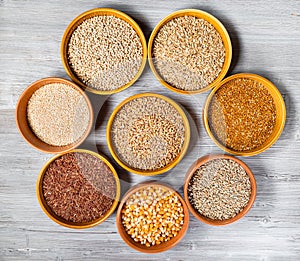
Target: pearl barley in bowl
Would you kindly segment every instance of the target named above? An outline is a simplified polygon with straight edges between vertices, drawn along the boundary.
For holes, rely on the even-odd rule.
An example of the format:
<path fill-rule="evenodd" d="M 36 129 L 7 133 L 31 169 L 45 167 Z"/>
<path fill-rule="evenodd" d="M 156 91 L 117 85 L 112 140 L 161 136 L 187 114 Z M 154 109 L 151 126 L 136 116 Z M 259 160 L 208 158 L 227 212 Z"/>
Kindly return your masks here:
<path fill-rule="evenodd" d="M 85 139 L 88 135 L 92 127 L 93 121 L 93 110 L 90 101 L 83 91 L 75 84 L 67 80 L 59 78 L 46 78 L 37 81 L 30 85 L 23 93 L 19 99 L 16 110 L 16 119 L 19 130 L 25 140 L 35 148 L 48 153 L 61 153 L 79 146 Z"/>
<path fill-rule="evenodd" d="M 138 25 L 131 17 L 120 11 L 108 8 L 98 8 L 86 12 L 75 18 L 67 28 L 63 37 L 61 48 L 61 52 L 63 64 L 67 72 L 74 82 L 75 82 L 83 88 L 94 93 L 104 95 L 115 93 L 123 90 L 133 84 L 141 74 L 146 63 L 147 53 L 146 41 L 142 31 Z"/>

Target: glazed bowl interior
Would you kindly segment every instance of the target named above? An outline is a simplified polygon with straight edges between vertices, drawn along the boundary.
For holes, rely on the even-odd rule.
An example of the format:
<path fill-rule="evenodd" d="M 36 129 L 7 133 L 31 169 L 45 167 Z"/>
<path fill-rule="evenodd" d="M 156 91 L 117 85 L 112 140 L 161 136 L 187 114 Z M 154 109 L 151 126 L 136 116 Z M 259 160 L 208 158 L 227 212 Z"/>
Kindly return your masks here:
<path fill-rule="evenodd" d="M 173 247 L 180 242 L 180 241 L 184 236 L 188 228 L 189 222 L 189 214 L 188 209 L 183 199 L 178 192 L 177 192 L 167 184 L 161 182 L 151 181 L 138 184 L 130 189 L 123 197 L 119 205 L 117 212 L 116 224 L 117 224 L 118 231 L 121 237 L 125 242 L 128 245 L 132 248 L 138 251 L 146 253 L 157 253 L 165 251 Z M 183 207 L 184 215 L 184 222 L 181 229 L 175 237 L 168 241 L 164 242 L 159 245 L 156 245 L 148 247 L 139 243 L 134 241 L 129 235 L 126 231 L 122 223 L 122 214 L 121 212 L 124 205 L 129 197 L 138 191 L 149 186 L 156 187 L 161 187 L 169 190 L 175 193 L 175 195 L 179 198 L 181 203 Z"/>
<path fill-rule="evenodd" d="M 62 153 L 69 150 L 73 149 L 80 145 L 87 137 L 92 129 L 94 116 L 93 113 L 93 109 L 91 103 L 89 99 L 82 89 L 73 83 L 67 80 L 60 78 L 45 78 L 37 81 L 31 84 L 23 93 L 20 97 L 16 107 L 16 123 L 20 133 L 27 143 L 36 149 L 46 153 Z M 27 115 L 27 105 L 29 100 L 35 91 L 44 86 L 48 84 L 52 84 L 54 83 L 59 83 L 67 85 L 71 87 L 80 92 L 80 93 L 84 98 L 88 106 L 89 112 L 89 122 L 87 128 L 82 136 L 76 141 L 68 145 L 62 146 L 53 146 L 46 143 L 41 140 L 35 135 L 30 126 L 28 122 Z"/>
<path fill-rule="evenodd" d="M 146 63 L 147 57 L 147 45 L 145 37 L 141 29 L 137 23 L 130 17 L 126 14 L 120 11 L 114 9 L 108 8 L 96 8 L 83 13 L 74 19 L 67 28 L 63 36 L 61 46 L 61 57 L 64 68 L 67 73 L 74 82 L 84 89 L 90 92 L 101 95 L 107 95 L 119 92 L 129 87 L 139 78 L 143 71 Z M 105 90 L 99 90 L 90 87 L 84 84 L 77 76 L 71 68 L 68 59 L 68 45 L 71 37 L 74 31 L 84 20 L 97 16 L 106 16 L 111 15 L 121 19 L 131 25 L 136 32 L 140 39 L 142 45 L 143 51 L 142 63 L 135 77 L 126 84 L 117 89 L 104 91 Z"/>
<path fill-rule="evenodd" d="M 177 103 L 171 99 L 165 96 L 159 94 L 153 93 L 141 93 L 132 96 L 126 99 L 117 106 L 111 115 L 108 121 L 106 135 L 108 147 L 113 157 L 119 165 L 128 171 L 137 174 L 145 176 L 151 176 L 164 173 L 176 166 L 182 159 L 186 153 L 188 149 L 190 140 L 190 128 L 189 121 L 185 113 L 181 107 Z M 140 97 L 156 97 L 165 101 L 172 105 L 175 108 L 182 118 L 184 125 L 185 132 L 184 141 L 181 151 L 178 155 L 174 160 L 164 167 L 159 169 L 153 170 L 145 170 L 133 168 L 123 161 L 114 147 L 111 136 L 113 123 L 116 116 L 122 107 L 129 102 Z"/>
<path fill-rule="evenodd" d="M 225 79 L 216 86 L 211 92 L 207 98 L 205 104 L 203 111 L 203 120 L 206 131 L 215 144 L 228 153 L 239 156 L 251 156 L 256 155 L 266 150 L 272 146 L 277 140 L 280 136 L 284 128 L 286 119 L 286 110 L 284 101 L 280 93 L 274 84 L 268 80 L 260 76 L 255 74 L 245 73 L 239 73 L 231 76 Z M 274 128 L 272 134 L 268 137 L 264 143 L 257 147 L 250 150 L 244 151 L 238 151 L 227 147 L 222 144 L 214 134 L 210 125 L 209 118 L 209 109 L 213 98 L 217 91 L 225 84 L 230 81 L 234 79 L 238 79 L 241 78 L 245 78 L 254 80 L 263 84 L 267 89 L 270 95 L 272 96 L 276 110 L 276 120 Z"/>
<path fill-rule="evenodd" d="M 191 165 L 186 174 L 184 186 L 184 195 L 185 201 L 188 207 L 191 212 L 198 220 L 207 224 L 216 226 L 225 225 L 232 223 L 240 219 L 247 214 L 253 205 L 256 197 L 256 183 L 255 178 L 250 168 L 242 161 L 232 156 L 228 155 L 223 155 L 208 155 L 200 158 Z M 241 165 L 246 172 L 250 180 L 251 188 L 251 192 L 249 200 L 247 204 L 240 213 L 233 217 L 229 219 L 223 220 L 215 220 L 207 217 L 198 212 L 192 205 L 189 200 L 188 190 L 190 181 L 197 169 L 201 166 L 210 161 L 215 159 L 229 159 L 234 161 Z"/>
<path fill-rule="evenodd" d="M 170 14 L 159 22 L 154 29 L 151 34 L 148 45 L 148 54 L 149 64 L 152 71 L 155 76 L 162 85 L 171 90 L 177 93 L 184 94 L 193 94 L 202 93 L 212 88 L 224 78 L 230 66 L 231 61 L 232 57 L 232 47 L 230 38 L 228 32 L 220 21 L 209 13 L 200 10 L 192 9 L 183 9 L 185 10 L 180 10 Z M 158 33 L 163 26 L 171 20 L 178 17 L 182 17 L 183 16 L 192 16 L 203 19 L 212 24 L 219 33 L 222 39 L 225 49 L 225 60 L 221 71 L 214 81 L 204 88 L 193 91 L 188 91 L 179 89 L 171 85 L 164 80 L 159 73 L 155 67 L 152 56 L 153 50 L 153 46 L 155 38 Z"/>
<path fill-rule="evenodd" d="M 63 153 L 64 154 L 59 154 L 53 157 L 44 165 L 39 174 L 36 185 L 36 192 L 39 203 L 42 209 L 49 218 L 55 222 L 61 225 L 69 228 L 80 229 L 89 228 L 97 225 L 101 223 L 107 219 L 114 211 L 119 203 L 120 193 L 120 182 L 117 173 L 114 168 L 109 161 L 102 156 L 92 151 L 81 149 L 76 149 L 71 151 Z M 59 216 L 52 211 L 52 209 L 48 206 L 43 193 L 43 180 L 45 173 L 48 168 L 50 164 L 63 155 L 70 153 L 74 153 L 72 152 L 79 153 L 86 153 L 94 156 L 98 158 L 104 162 L 111 170 L 115 180 L 116 184 L 116 195 L 113 203 L 111 207 L 107 213 L 103 216 L 97 219 L 90 222 L 86 222 L 82 223 L 68 221 Z"/>

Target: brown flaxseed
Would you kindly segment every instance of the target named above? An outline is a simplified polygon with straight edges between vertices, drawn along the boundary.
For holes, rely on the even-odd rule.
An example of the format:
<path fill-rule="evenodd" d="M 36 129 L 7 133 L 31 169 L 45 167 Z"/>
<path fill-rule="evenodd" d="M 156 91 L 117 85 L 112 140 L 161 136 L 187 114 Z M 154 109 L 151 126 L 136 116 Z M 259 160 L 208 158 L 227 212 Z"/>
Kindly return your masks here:
<path fill-rule="evenodd" d="M 221 72 L 225 59 L 225 48 L 221 36 L 214 26 L 205 20 L 192 16 L 181 16 L 173 19 L 166 23 L 158 32 L 154 40 L 152 57 L 155 66 L 159 74 L 164 80 L 175 88 L 187 91 L 195 91 L 206 87 L 216 79 Z"/>
<path fill-rule="evenodd" d="M 43 179 L 43 193 L 46 203 L 56 215 L 68 221 L 81 223 L 93 221 L 105 215 L 111 207 L 114 201 L 116 194 L 116 182 L 112 172 L 108 166 L 101 160 L 95 156 L 87 153 L 72 152 L 59 157 L 50 164 L 45 173 Z"/>
<path fill-rule="evenodd" d="M 113 146 L 118 156 L 124 163 L 132 168 L 143 170 L 155 170 L 163 168 L 172 162 L 180 153 L 182 149 L 184 141 L 185 133 L 184 125 L 182 117 L 176 109 L 166 101 L 160 98 L 147 96 L 134 99 L 124 105 L 115 116 L 111 129 L 111 137 Z"/>
<path fill-rule="evenodd" d="M 137 33 L 130 24 L 123 20 L 114 16 L 106 15 L 101 16 L 97 16 L 84 20 L 73 32 L 69 41 L 67 53 L 70 66 L 73 71 L 81 81 L 89 87 L 99 90 L 105 91 L 118 89 L 132 80 L 139 70 L 142 62 L 143 48 L 139 37 Z"/>
<path fill-rule="evenodd" d="M 83 95 L 79 91 L 68 85 L 59 83 L 54 83 L 52 84 L 47 84 L 36 90 L 28 101 L 27 110 L 27 117 L 29 125 L 37 137 L 45 143 L 55 146 L 63 146 L 71 144 L 75 142 L 83 136 L 88 127 L 90 118 L 88 105 Z"/>
<path fill-rule="evenodd" d="M 193 175 L 188 186 L 188 197 L 191 204 L 200 214 L 211 219 L 218 220 L 226 220 L 235 216 L 245 208 L 249 201 L 251 193 L 251 185 L 249 177 L 241 165 L 230 159 L 213 159 L 202 165 L 199 168 Z"/>
<path fill-rule="evenodd" d="M 219 89 L 218 89 L 211 102 L 209 109 L 209 124 L 212 131 L 215 136 L 224 146 L 237 151 L 246 151 L 254 149 L 260 146 L 269 138 L 273 131 L 276 121 L 276 110 L 274 101 L 271 95 L 263 84 L 252 79 L 246 78 L 241 78 L 237 79 L 233 79 L 226 83 Z"/>

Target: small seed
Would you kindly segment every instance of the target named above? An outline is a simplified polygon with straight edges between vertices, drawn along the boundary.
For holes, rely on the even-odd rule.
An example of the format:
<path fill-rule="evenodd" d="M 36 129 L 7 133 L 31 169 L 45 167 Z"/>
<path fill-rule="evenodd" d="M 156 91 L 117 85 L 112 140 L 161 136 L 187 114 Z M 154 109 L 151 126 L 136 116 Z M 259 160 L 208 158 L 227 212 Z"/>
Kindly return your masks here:
<path fill-rule="evenodd" d="M 202 215 L 215 220 L 225 220 L 233 217 L 242 211 L 249 201 L 251 193 L 251 185 L 249 177 L 241 165 L 232 160 L 226 159 L 213 159 L 199 167 L 193 175 L 188 186 L 188 198 L 193 207 Z"/>

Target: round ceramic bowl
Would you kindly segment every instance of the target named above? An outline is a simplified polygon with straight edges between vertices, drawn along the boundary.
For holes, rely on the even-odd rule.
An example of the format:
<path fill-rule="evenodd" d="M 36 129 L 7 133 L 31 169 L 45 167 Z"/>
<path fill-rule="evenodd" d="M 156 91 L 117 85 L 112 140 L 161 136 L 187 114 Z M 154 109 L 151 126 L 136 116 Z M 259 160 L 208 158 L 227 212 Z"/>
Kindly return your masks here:
<path fill-rule="evenodd" d="M 61 78 L 52 78 L 47 78 L 41 79 L 33 83 L 23 92 L 18 101 L 16 108 L 16 123 L 20 133 L 27 143 L 36 149 L 46 153 L 62 153 L 73 149 L 77 147 L 86 139 L 90 132 L 92 128 L 94 115 L 93 114 L 93 109 L 91 103 L 89 99 L 82 89 L 72 82 Z M 29 100 L 35 91 L 44 86 L 48 84 L 52 84 L 55 83 L 61 83 L 69 86 L 80 92 L 84 98 L 88 106 L 89 110 L 89 123 L 87 128 L 84 134 L 78 140 L 71 144 L 64 146 L 53 146 L 46 143 L 39 139 L 34 133 L 30 127 L 27 118 L 27 105 Z"/>
<path fill-rule="evenodd" d="M 39 203 L 42 209 L 49 218 L 55 222 L 61 225 L 69 228 L 78 229 L 90 228 L 99 224 L 106 220 L 114 211 L 119 203 L 120 193 L 120 182 L 117 173 L 114 168 L 108 160 L 102 156 L 92 151 L 81 149 L 77 149 L 60 154 L 54 156 L 44 165 L 39 174 L 36 185 L 36 192 Z M 44 175 L 46 171 L 50 164 L 58 158 L 68 153 L 73 153 L 71 152 L 80 153 L 86 153 L 94 156 L 98 158 L 104 162 L 108 166 L 112 172 L 116 182 L 116 196 L 112 205 L 109 211 L 103 216 L 93 221 L 84 223 L 77 223 L 68 221 L 62 218 L 55 214 L 47 204 L 45 199 L 43 195 L 43 181 Z"/>
<path fill-rule="evenodd" d="M 210 14 L 206 12 L 200 10 L 194 9 L 183 9 L 185 10 L 180 10 L 170 14 L 160 21 L 153 30 L 149 39 L 148 46 L 148 56 L 150 67 L 153 73 L 162 85 L 171 90 L 177 93 L 182 94 L 193 94 L 202 93 L 216 86 L 216 84 L 220 82 L 225 76 L 230 66 L 231 61 L 232 57 L 232 47 L 230 38 L 228 33 L 222 23 L 216 18 Z M 192 16 L 203 19 L 212 24 L 219 33 L 223 41 L 225 49 L 225 59 L 222 70 L 214 81 L 210 84 L 204 88 L 197 90 L 193 91 L 189 91 L 181 90 L 171 85 L 165 81 L 160 75 L 154 65 L 152 58 L 152 53 L 154 40 L 157 34 L 164 25 L 171 20 L 178 17 L 182 17 L 183 16 Z"/>
<path fill-rule="evenodd" d="M 190 139 L 190 127 L 188 119 L 185 113 L 181 107 L 176 102 L 169 98 L 165 96 L 159 94 L 153 93 L 140 93 L 142 94 L 137 94 L 130 97 L 126 99 L 122 102 L 115 108 L 108 121 L 106 133 L 106 137 L 109 150 L 116 162 L 122 167 L 126 170 L 133 173 L 145 176 L 151 176 L 164 173 L 176 166 L 182 159 L 187 151 L 189 145 Z M 182 117 L 185 129 L 185 133 L 184 142 L 181 153 L 170 163 L 164 167 L 156 170 L 145 170 L 137 169 L 133 168 L 122 161 L 115 149 L 112 142 L 111 133 L 113 121 L 117 114 L 123 106 L 131 101 L 141 97 L 156 97 L 165 101 L 172 105 Z"/>
<path fill-rule="evenodd" d="M 138 251 L 146 253 L 157 253 L 165 251 L 172 248 L 181 241 L 185 234 L 188 228 L 189 222 L 189 212 L 186 204 L 180 194 L 173 189 L 173 188 L 166 184 L 161 182 L 151 181 L 140 183 L 130 189 L 123 197 L 119 205 L 117 212 L 116 223 L 118 231 L 121 237 L 125 242 L 128 245 L 132 248 Z M 175 237 L 170 240 L 166 242 L 161 243 L 160 245 L 156 245 L 148 247 L 138 242 L 135 242 L 131 237 L 126 231 L 122 223 L 122 215 L 121 211 L 122 211 L 124 205 L 129 197 L 138 191 L 149 186 L 157 187 L 161 187 L 165 189 L 169 190 L 175 193 L 175 194 L 179 199 L 183 207 L 184 221 L 181 229 Z"/>
<path fill-rule="evenodd" d="M 120 11 L 114 9 L 108 8 L 97 8 L 85 12 L 80 15 L 73 20 L 69 25 L 66 30 L 63 36 L 61 46 L 61 57 L 64 68 L 67 73 L 73 81 L 84 89 L 90 92 L 101 95 L 108 95 L 120 92 L 131 86 L 141 75 L 144 69 L 146 63 L 147 57 L 147 45 L 145 37 L 140 27 L 131 17 L 124 13 Z M 85 20 L 91 18 L 95 16 L 103 16 L 105 15 L 111 15 L 121 19 L 131 25 L 138 35 L 140 39 L 142 45 L 143 51 L 143 56 L 141 65 L 138 72 L 132 80 L 126 84 L 117 89 L 107 91 L 99 90 L 86 86 L 76 75 L 72 70 L 69 64 L 68 60 L 67 51 L 70 38 L 75 29 Z"/>
<path fill-rule="evenodd" d="M 252 172 L 248 166 L 242 161 L 232 156 L 228 155 L 208 155 L 198 159 L 198 160 L 194 162 L 188 170 L 185 177 L 184 190 L 184 195 L 185 201 L 189 209 L 194 216 L 199 220 L 207 224 L 216 226 L 225 225 L 232 223 L 240 219 L 247 214 L 247 213 L 252 207 L 256 197 L 256 183 L 255 178 Z M 193 207 L 189 201 L 188 194 L 188 186 L 191 179 L 197 169 L 202 165 L 214 159 L 229 159 L 234 161 L 241 165 L 246 172 L 249 177 L 251 186 L 251 194 L 248 203 L 244 209 L 238 214 L 232 218 L 225 220 L 214 220 L 202 215 Z"/>
<path fill-rule="evenodd" d="M 285 123 L 286 119 L 286 110 L 284 101 L 279 91 L 273 83 L 261 76 L 255 74 L 245 73 L 239 73 L 231 76 L 225 79 L 216 86 L 207 97 L 203 111 L 203 120 L 206 131 L 215 144 L 228 153 L 239 156 L 252 156 L 260 153 L 266 150 L 274 144 L 280 136 L 284 128 Z M 237 151 L 227 147 L 218 140 L 214 135 L 211 129 L 209 121 L 209 109 L 212 99 L 218 90 L 225 84 L 231 80 L 241 78 L 246 78 L 254 80 L 261 83 L 265 86 L 272 97 L 273 98 L 276 110 L 276 121 L 274 129 L 272 133 L 268 139 L 264 143 L 258 147 L 251 150 L 243 151 Z"/>

